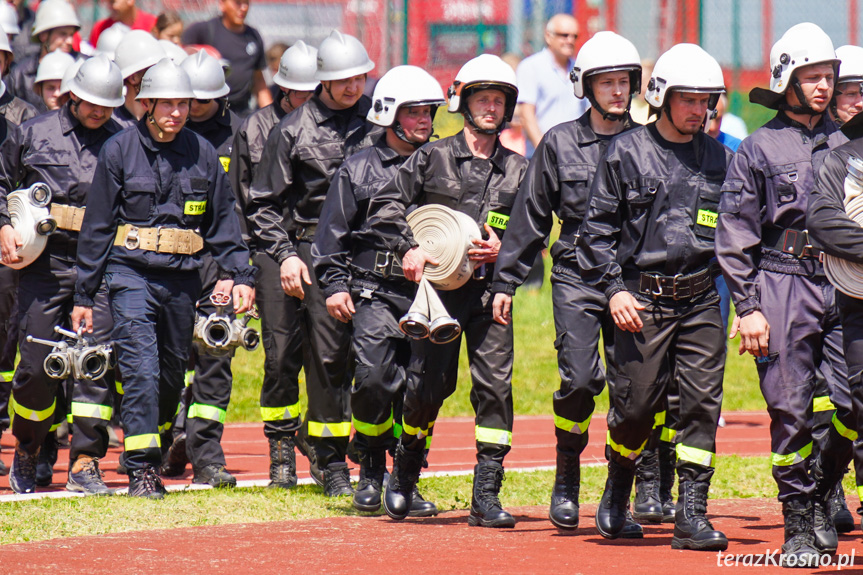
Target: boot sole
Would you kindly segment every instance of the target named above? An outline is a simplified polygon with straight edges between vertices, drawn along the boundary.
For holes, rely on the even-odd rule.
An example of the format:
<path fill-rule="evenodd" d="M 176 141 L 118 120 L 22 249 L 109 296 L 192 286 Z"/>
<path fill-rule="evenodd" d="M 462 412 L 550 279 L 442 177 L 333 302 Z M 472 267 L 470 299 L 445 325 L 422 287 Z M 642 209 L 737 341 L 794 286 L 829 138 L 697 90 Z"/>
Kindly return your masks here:
<path fill-rule="evenodd" d="M 398 521 L 402 521 L 407 517 L 409 513 L 404 515 L 396 514 L 389 509 L 386 503 L 386 499 L 383 497 L 382 505 L 387 515 L 392 519 Z"/>
<path fill-rule="evenodd" d="M 641 522 L 648 522 L 654 524 L 660 524 L 663 520 L 664 516 L 660 513 L 641 513 L 633 512 L 632 516 L 636 521 Z"/>
<path fill-rule="evenodd" d="M 712 551 L 725 551 L 728 547 L 728 541 L 720 539 L 711 539 L 703 541 L 696 541 L 692 539 L 684 538 L 679 538 L 674 535 L 671 545 L 672 549 L 683 550 Z"/>
<path fill-rule="evenodd" d="M 90 491 L 83 487 L 75 483 L 67 482 L 65 489 L 70 492 L 83 493 L 87 495 L 96 496 L 109 496 L 114 494 L 113 490 L 109 489 L 104 492 L 98 492 Z"/>
<path fill-rule="evenodd" d="M 296 482 L 288 483 L 282 483 L 271 481 L 266 487 L 275 489 L 275 488 L 288 490 L 296 487 Z"/>
<path fill-rule="evenodd" d="M 505 520 L 485 520 L 472 514 L 471 514 L 468 519 L 469 526 L 476 526 L 492 528 L 513 528 L 515 524 L 514 518 L 512 521 L 504 519 Z"/>
<path fill-rule="evenodd" d="M 372 505 L 366 505 L 358 504 L 355 500 L 352 504 L 355 509 L 362 512 L 367 512 L 371 513 L 379 511 L 381 509 L 382 503 L 376 506 Z"/>
<path fill-rule="evenodd" d="M 620 538 L 622 533 L 623 526 L 621 526 L 621 530 L 615 533 L 607 532 L 600 527 L 599 522 L 595 515 L 595 527 L 601 536 L 606 539 L 612 540 Z M 633 536 L 629 538 L 634 538 Z"/>
<path fill-rule="evenodd" d="M 420 518 L 433 517 L 438 515 L 439 511 L 435 507 L 435 509 L 419 511 L 411 511 L 408 513 L 408 517 L 416 518 Z"/>

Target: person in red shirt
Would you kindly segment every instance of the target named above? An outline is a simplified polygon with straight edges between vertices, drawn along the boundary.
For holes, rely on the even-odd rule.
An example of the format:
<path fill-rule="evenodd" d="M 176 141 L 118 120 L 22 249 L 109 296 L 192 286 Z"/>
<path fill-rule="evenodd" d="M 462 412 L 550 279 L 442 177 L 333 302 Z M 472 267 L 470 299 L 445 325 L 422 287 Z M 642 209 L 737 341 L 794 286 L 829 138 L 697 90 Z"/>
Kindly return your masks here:
<path fill-rule="evenodd" d="M 95 23 L 92 29 L 89 41 L 92 46 L 96 46 L 100 34 L 105 30 L 117 22 L 121 22 L 134 30 L 143 30 L 148 32 L 152 30 L 156 23 L 156 16 L 138 9 L 135 5 L 135 0 L 106 0 L 110 7 L 110 13 L 109 17 Z"/>

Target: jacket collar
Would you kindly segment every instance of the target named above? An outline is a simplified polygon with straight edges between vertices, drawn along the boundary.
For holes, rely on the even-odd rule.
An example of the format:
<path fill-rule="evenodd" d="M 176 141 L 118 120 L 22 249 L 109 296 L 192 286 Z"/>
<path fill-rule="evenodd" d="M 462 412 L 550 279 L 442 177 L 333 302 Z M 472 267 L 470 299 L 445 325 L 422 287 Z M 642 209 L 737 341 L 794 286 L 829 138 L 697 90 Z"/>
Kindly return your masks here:
<path fill-rule="evenodd" d="M 454 156 L 461 159 L 469 159 L 474 157 L 466 141 L 463 129 L 453 136 L 452 151 Z M 496 168 L 501 172 L 505 171 L 505 161 L 506 152 L 498 137 L 496 137 L 496 143 L 494 152 L 489 159 Z"/>
<path fill-rule="evenodd" d="M 181 139 L 186 137 L 186 132 L 185 128 L 180 131 L 172 142 L 160 143 L 155 141 L 148 129 L 146 124 L 148 120 L 146 115 L 138 121 L 136 126 L 140 140 L 144 147 L 153 152 L 158 153 L 169 150 L 180 155 L 186 155 L 185 146 L 174 145 Z"/>

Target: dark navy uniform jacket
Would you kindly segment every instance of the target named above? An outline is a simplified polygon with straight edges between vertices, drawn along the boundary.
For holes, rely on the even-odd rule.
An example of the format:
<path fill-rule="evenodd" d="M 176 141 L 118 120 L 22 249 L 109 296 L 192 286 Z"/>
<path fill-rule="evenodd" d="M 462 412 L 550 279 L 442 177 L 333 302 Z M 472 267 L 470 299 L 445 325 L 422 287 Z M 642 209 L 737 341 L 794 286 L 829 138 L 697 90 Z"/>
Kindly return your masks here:
<path fill-rule="evenodd" d="M 819 247 L 831 255 L 863 265 L 863 227 L 848 216 L 845 210 L 844 203 L 845 196 L 844 183 L 847 172 L 847 161 L 849 157 L 863 158 L 863 139 L 855 139 L 835 149 L 828 154 L 818 172 L 815 186 L 810 195 L 806 223 L 809 232 L 817 242 Z"/>
<path fill-rule="evenodd" d="M 84 208 L 91 190 L 98 157 L 102 148 L 109 138 L 121 130 L 111 118 L 99 129 L 92 130 L 85 127 L 72 115 L 69 102 L 60 108 L 36 117 L 24 123 L 20 128 L 20 134 L 14 154 L 12 180 L 17 182 L 19 188 L 26 188 L 37 182 L 47 183 L 52 195 L 52 203 Z M 48 237 L 46 248 L 40 259 L 51 256 L 75 262 L 79 232 L 59 229 Z M 5 189 L 6 194 L 13 190 Z"/>
<path fill-rule="evenodd" d="M 664 276 L 685 275 L 705 269 L 714 257 L 714 238 L 720 191 L 732 155 L 729 149 L 703 132 L 697 133 L 689 144 L 673 144 L 662 139 L 653 123 L 618 135 L 609 144 L 606 155 L 599 165 L 591 189 L 589 203 L 577 248 L 578 262 L 585 280 L 604 291 L 609 300 L 617 293 L 628 289 L 624 282 L 637 282 L 642 272 Z"/>
<path fill-rule="evenodd" d="M 387 247 L 401 256 L 418 245 L 406 220 L 405 211 L 411 205 L 441 204 L 469 215 L 476 221 L 485 238 L 484 224 L 491 221 L 499 238 L 504 236 L 505 226 L 493 219 L 496 214 L 506 221 L 515 202 L 518 189 L 527 169 L 527 160 L 522 156 L 506 148 L 498 141 L 494 152 L 489 159 L 476 158 L 468 147 L 463 130 L 454 135 L 423 146 L 400 167 L 395 177 L 370 202 L 368 217 L 370 229 L 384 237 Z"/>
<path fill-rule="evenodd" d="M 385 137 L 381 136 L 376 144 L 348 158 L 337 173 L 329 189 L 320 217 L 312 251 L 315 273 L 326 297 L 339 292 L 347 292 L 351 274 L 349 266 L 352 254 L 362 250 L 384 251 L 388 249 L 384 239 L 367 226 L 367 213 L 371 198 L 390 181 L 407 158 L 400 155 L 386 144 Z"/>
<path fill-rule="evenodd" d="M 761 307 L 756 280 L 759 268 L 796 275 L 821 275 L 824 270 L 815 258 L 801 259 L 761 245 L 764 233 L 778 233 L 785 229 L 804 230 L 809 195 L 815 186 L 815 175 L 827 153 L 848 140 L 826 116 L 811 130 L 787 117 L 782 111 L 777 116 L 744 140 L 737 150 L 722 189 L 719 220 L 716 235 L 716 253 L 738 315 L 742 316 Z"/>
<path fill-rule="evenodd" d="M 212 145 L 190 130 L 182 129 L 171 143 L 159 143 L 153 139 L 146 126 L 145 118 L 134 127 L 124 130 L 106 143 L 100 155 L 87 205 L 83 226 L 87 231 L 79 246 L 75 305 L 90 305 L 106 268 L 139 271 L 172 272 L 197 271 L 201 265 L 201 256 L 162 253 L 113 245 L 118 224 L 128 224 L 143 227 L 163 227 L 199 230 L 204 239 L 204 249 L 208 250 L 220 268 L 240 284 L 254 285 L 254 268 L 249 265 L 249 253 L 242 241 L 232 193 L 224 170 Z"/>
<path fill-rule="evenodd" d="M 15 167 L 17 163 L 16 155 L 18 143 L 20 139 L 20 128 L 8 120 L 0 118 L 0 228 L 6 225 L 11 225 L 6 195 L 8 190 L 13 190 L 17 188 L 16 173 Z"/>
<path fill-rule="evenodd" d="M 194 121 L 190 118 L 185 126 L 205 138 L 215 148 L 225 171 L 228 171 L 234 136 L 241 122 L 240 118 L 228 108 L 225 100 L 220 100 L 217 113 L 207 120 L 200 122 Z"/>
<path fill-rule="evenodd" d="M 320 99 L 319 88 L 309 101 L 284 117 L 269 135 L 259 168 L 254 175 L 246 213 L 257 247 L 279 263 L 297 253 L 288 233 L 316 225 L 329 185 L 337 170 L 348 156 L 372 145 L 384 130 L 366 121 L 366 116 L 371 104 L 370 98 L 364 96 L 352 107 L 346 110 L 330 110 Z"/>
<path fill-rule="evenodd" d="M 11 92 L 7 90 L 0 97 L 0 112 L 6 119 L 14 124 L 19 125 L 35 117 L 40 114 L 40 110 L 26 101 L 14 96 Z"/>
<path fill-rule="evenodd" d="M 537 254 L 545 245 L 553 225 L 553 217 L 556 213 L 561 223 L 560 235 L 551 250 L 555 265 L 563 265 L 577 272 L 578 266 L 575 249 L 576 239 L 586 211 L 590 187 L 599 162 L 607 148 L 610 138 L 598 136 L 590 126 L 590 109 L 578 119 L 555 126 L 546 133 L 532 157 L 508 225 L 509 230 L 498 257 L 492 291 L 513 295 L 517 287 L 524 283 L 533 265 Z M 624 121 L 624 131 L 633 128 L 631 120 L 628 116 Z"/>
<path fill-rule="evenodd" d="M 130 127 L 137 124 L 139 120 L 127 109 L 125 105 L 122 105 L 115 108 L 113 114 L 113 118 L 121 127 L 123 129 Z"/>

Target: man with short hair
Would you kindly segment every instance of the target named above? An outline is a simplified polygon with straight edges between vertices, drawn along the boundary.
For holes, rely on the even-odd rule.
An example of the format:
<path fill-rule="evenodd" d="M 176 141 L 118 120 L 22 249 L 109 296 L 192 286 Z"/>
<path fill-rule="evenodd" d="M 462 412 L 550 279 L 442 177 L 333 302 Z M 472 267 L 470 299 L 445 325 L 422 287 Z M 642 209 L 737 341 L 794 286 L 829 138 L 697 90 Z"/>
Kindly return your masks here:
<path fill-rule="evenodd" d="M 183 45 L 196 44 L 213 46 L 231 65 L 231 73 L 226 80 L 231 90 L 228 100 L 233 110 L 243 117 L 251 111 L 250 99 L 253 95 L 256 99 L 258 108 L 265 107 L 273 102 L 263 74 L 266 63 L 263 40 L 258 31 L 245 23 L 251 0 L 219 0 L 220 16 L 207 21 L 192 24 L 184 32 L 182 36 Z"/>
<path fill-rule="evenodd" d="M 830 114 L 833 121 L 840 125 L 846 122 L 863 111 L 863 47 L 848 45 L 844 45 L 836 49 L 836 55 L 840 62 L 839 76 L 836 80 L 833 101 L 830 106 Z"/>
<path fill-rule="evenodd" d="M 141 30 L 150 32 L 156 24 L 156 16 L 139 9 L 135 4 L 135 0 L 105 0 L 110 7 L 110 15 L 106 18 L 96 22 L 93 26 L 90 37 L 89 43 L 95 47 L 102 32 L 106 30 L 118 22 L 122 23 L 134 30 Z"/>
<path fill-rule="evenodd" d="M 616 328 L 614 339 L 614 376 L 610 379 L 607 447 L 608 476 L 595 519 L 599 533 L 610 540 L 622 536 L 629 521 L 629 501 L 636 465 L 655 425 L 655 415 L 664 409 L 671 376 L 677 379 L 680 397 L 676 466 L 680 484 L 672 543 L 674 549 L 725 550 L 729 542 L 722 532 L 715 531 L 706 516 L 708 488 L 714 472 L 717 424 L 720 412 L 726 336 L 721 323 L 719 299 L 714 286 L 713 239 L 719 192 L 732 152 L 702 131 L 710 111 L 725 88 L 722 71 L 716 60 L 695 44 L 678 44 L 662 55 L 655 65 L 646 96 L 658 120 L 615 137 L 597 168 L 576 254 L 585 280 L 605 292 Z"/>
<path fill-rule="evenodd" d="M 519 89 L 518 107 L 527 142 L 527 152 L 526 157 L 530 158 L 543 135 L 553 126 L 576 119 L 582 115 L 588 106 L 588 101 L 574 96 L 569 79 L 569 73 L 574 65 L 576 41 L 579 31 L 577 22 L 571 14 L 555 14 L 546 24 L 544 39 L 547 46 L 542 51 L 526 58 L 517 67 L 517 78 Z"/>

